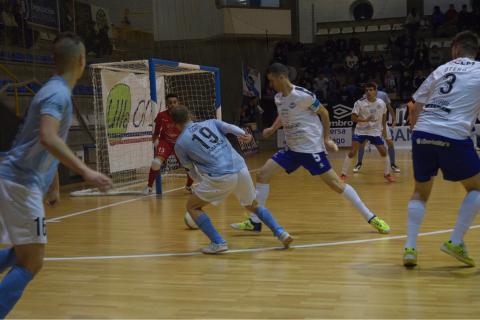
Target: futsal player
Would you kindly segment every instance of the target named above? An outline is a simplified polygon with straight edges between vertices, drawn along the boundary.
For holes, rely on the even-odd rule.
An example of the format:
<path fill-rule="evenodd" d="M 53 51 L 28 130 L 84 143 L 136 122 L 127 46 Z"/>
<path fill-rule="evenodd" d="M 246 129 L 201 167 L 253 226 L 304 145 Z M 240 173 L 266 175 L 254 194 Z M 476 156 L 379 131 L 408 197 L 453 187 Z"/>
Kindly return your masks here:
<path fill-rule="evenodd" d="M 326 148 L 335 151 L 339 149 L 330 138 L 330 121 L 328 111 L 312 93 L 304 88 L 292 84 L 289 79 L 289 71 L 287 67 L 279 63 L 274 63 L 268 68 L 267 75 L 272 87 L 278 92 L 275 96 L 275 102 L 279 115 L 272 127 L 264 130 L 264 136 L 270 136 L 283 125 L 287 147 L 273 155 L 264 165 L 257 174 L 257 182 L 256 186 L 257 200 L 261 206 L 265 205 L 270 189 L 270 180 L 283 169 L 289 174 L 302 167 L 309 171 L 311 175 L 318 176 L 330 188 L 341 195 L 353 204 L 367 222 L 380 233 L 387 233 L 391 231 L 387 223 L 371 212 L 362 201 L 353 187 L 341 181 L 329 163 L 326 152 Z M 231 225 L 234 229 L 257 232 L 261 231 L 261 222 L 255 214 L 251 214 L 247 220 Z"/>
<path fill-rule="evenodd" d="M 395 182 L 395 178 L 391 174 L 391 163 L 385 147 L 385 143 L 383 138 L 387 136 L 387 129 L 386 120 L 387 109 L 385 103 L 377 97 L 377 87 L 375 83 L 370 82 L 365 85 L 365 96 L 356 102 L 352 111 L 352 121 L 356 123 L 354 134 L 352 140 L 352 146 L 350 151 L 345 158 L 341 173 L 341 180 L 346 181 L 351 162 L 357 153 L 360 147 L 368 141 L 375 146 L 383 159 L 385 163 L 384 170 L 384 177 L 389 182 Z"/>
<path fill-rule="evenodd" d="M 162 166 L 173 153 L 174 155 L 174 147 L 177 139 L 180 133 L 171 119 L 171 110 L 179 105 L 179 97 L 175 94 L 171 93 L 166 95 L 166 110 L 159 113 L 158 114 L 155 120 L 155 126 L 152 141 L 154 145 L 155 155 L 151 165 L 148 181 L 148 184 L 144 191 L 145 194 L 151 194 L 153 191 L 153 184 Z M 192 193 L 192 187 L 193 181 L 187 174 L 187 180 L 185 188 L 188 192 Z"/>
<path fill-rule="evenodd" d="M 85 48 L 79 37 L 70 33 L 59 34 L 54 44 L 55 75 L 40 89 L 31 102 L 23 125 L 12 146 L 0 163 L 0 241 L 5 244 L 13 244 L 13 247 L 0 250 L 0 273 L 9 270 L 0 283 L 0 319 L 4 319 L 21 297 L 25 289 L 42 267 L 47 237 L 44 207 L 43 202 L 44 198 L 52 206 L 59 201 L 58 177 L 56 174 L 59 161 L 82 176 L 86 181 L 104 191 L 111 186 L 111 180 L 102 174 L 92 170 L 76 157 L 65 143 L 72 120 L 72 109 L 71 91 L 84 72 L 85 64 Z"/>
<path fill-rule="evenodd" d="M 453 60 L 439 67 L 430 74 L 413 96 L 415 107 L 412 117 L 414 128 L 412 135 L 412 154 L 415 184 L 413 194 L 408 205 L 408 229 L 403 258 L 404 266 L 411 267 L 417 265 L 417 239 L 420 227 L 423 221 L 427 204 L 432 190 L 434 178 L 441 169 L 444 180 L 460 182 L 466 191 L 466 195 L 461 204 L 455 226 L 449 240 L 443 243 L 441 250 L 469 266 L 475 266 L 474 258 L 470 257 L 464 242 L 464 236 L 473 222 L 480 208 L 480 161 L 470 136 L 480 109 L 480 63 L 475 58 L 479 48 L 477 36 L 469 30 L 456 35 L 452 42 L 451 51 Z"/>
<path fill-rule="evenodd" d="M 385 139 L 386 143 L 392 171 L 398 173 L 400 172 L 400 168 L 396 165 L 395 148 L 390 126 L 389 127 L 387 123 L 386 135 Z M 391 101 L 387 93 L 381 90 L 377 90 L 377 98 L 381 99 L 385 104 L 393 120 L 392 127 L 395 125 L 396 113 L 391 105 Z M 365 143 L 360 146 L 358 151 L 358 155 L 357 164 L 354 166 L 353 171 L 354 173 L 358 173 L 362 167 L 365 150 Z M 366 95 L 363 97 L 366 98 Z"/>
<path fill-rule="evenodd" d="M 260 220 L 266 224 L 286 248 L 294 239 L 276 221 L 270 212 L 263 206 L 259 206 L 256 200 L 255 188 L 244 159 L 234 150 L 225 135 L 229 133 L 236 135 L 240 141 L 248 143 L 252 140 L 252 136 L 248 134 L 242 129 L 215 119 L 193 123 L 187 108 L 182 106 L 172 109 L 172 119 L 181 133 L 176 142 L 175 151 L 182 165 L 199 184 L 187 201 L 187 210 L 198 226 L 210 240 L 211 244 L 201 251 L 206 254 L 214 254 L 227 251 L 228 247 L 227 243 L 214 227 L 209 217 L 203 209 L 208 204 L 216 205 L 222 202 L 229 194 L 233 193 L 245 208 L 256 215 Z"/>

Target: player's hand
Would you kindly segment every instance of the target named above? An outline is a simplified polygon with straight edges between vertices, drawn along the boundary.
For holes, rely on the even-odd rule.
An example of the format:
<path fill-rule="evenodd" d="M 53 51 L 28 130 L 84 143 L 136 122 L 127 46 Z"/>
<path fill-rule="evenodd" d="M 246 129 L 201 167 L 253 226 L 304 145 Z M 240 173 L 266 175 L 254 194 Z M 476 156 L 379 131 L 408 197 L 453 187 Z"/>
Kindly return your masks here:
<path fill-rule="evenodd" d="M 263 137 L 266 138 L 270 137 L 271 136 L 275 133 L 275 130 L 274 129 L 270 127 L 271 128 L 267 128 L 263 130 Z"/>
<path fill-rule="evenodd" d="M 112 182 L 110 178 L 99 172 L 89 169 L 83 176 L 86 182 L 95 186 L 102 192 L 105 192 L 113 186 Z"/>
<path fill-rule="evenodd" d="M 60 199 L 60 195 L 59 190 L 52 190 L 48 192 L 45 197 L 45 200 L 48 206 L 53 207 L 54 207 L 59 203 Z"/>
<path fill-rule="evenodd" d="M 249 143 L 253 140 L 253 136 L 250 134 L 246 134 L 238 136 L 238 140 L 241 142 L 245 143 Z"/>
<path fill-rule="evenodd" d="M 366 118 L 366 122 L 374 122 L 375 120 L 375 116 L 373 115 L 371 115 Z"/>
<path fill-rule="evenodd" d="M 327 150 L 331 151 L 336 152 L 339 150 L 338 146 L 333 140 L 329 139 L 325 139 L 325 145 L 327 149 Z"/>

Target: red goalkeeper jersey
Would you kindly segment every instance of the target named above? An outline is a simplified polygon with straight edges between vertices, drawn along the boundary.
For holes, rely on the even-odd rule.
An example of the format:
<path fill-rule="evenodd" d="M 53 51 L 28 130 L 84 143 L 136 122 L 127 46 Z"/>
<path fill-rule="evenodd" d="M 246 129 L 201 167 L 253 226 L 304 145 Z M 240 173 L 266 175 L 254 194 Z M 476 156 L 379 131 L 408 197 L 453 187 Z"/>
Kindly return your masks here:
<path fill-rule="evenodd" d="M 180 134 L 179 129 L 175 125 L 168 111 L 168 110 L 159 113 L 158 114 L 155 120 L 155 124 L 154 137 L 158 137 L 160 140 L 164 140 L 171 144 L 175 144 L 177 139 Z"/>

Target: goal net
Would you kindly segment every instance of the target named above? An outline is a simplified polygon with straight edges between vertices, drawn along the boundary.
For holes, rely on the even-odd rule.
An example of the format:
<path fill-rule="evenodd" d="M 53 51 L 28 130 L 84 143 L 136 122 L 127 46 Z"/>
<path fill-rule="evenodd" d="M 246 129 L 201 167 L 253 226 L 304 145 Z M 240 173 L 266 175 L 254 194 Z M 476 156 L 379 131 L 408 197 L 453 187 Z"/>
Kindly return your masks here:
<path fill-rule="evenodd" d="M 220 81 L 219 70 L 216 68 L 156 59 L 149 60 L 129 61 L 95 64 L 90 66 L 94 97 L 94 109 L 97 170 L 107 175 L 113 180 L 114 188 L 105 194 L 110 195 L 141 193 L 146 186 L 151 165 L 154 155 L 152 137 L 156 115 L 165 109 L 165 94 L 174 93 L 179 96 L 180 103 L 188 107 L 195 121 L 221 117 Z M 157 193 L 161 193 L 162 180 L 166 184 L 174 179 L 185 179 L 186 175 L 174 156 L 171 156 L 161 168 L 160 181 L 157 185 Z M 106 195 L 93 188 L 73 192 L 72 196 Z"/>

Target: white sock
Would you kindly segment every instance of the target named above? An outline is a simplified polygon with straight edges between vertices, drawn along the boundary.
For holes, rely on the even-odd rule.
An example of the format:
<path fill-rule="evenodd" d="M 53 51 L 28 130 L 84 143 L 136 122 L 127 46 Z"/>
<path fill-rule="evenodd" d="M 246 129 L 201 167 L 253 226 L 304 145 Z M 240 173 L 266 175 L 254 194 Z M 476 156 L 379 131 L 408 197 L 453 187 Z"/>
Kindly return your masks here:
<path fill-rule="evenodd" d="M 390 159 L 388 155 L 386 155 L 385 159 L 384 157 L 385 162 L 384 173 L 385 175 L 389 175 L 391 172 L 391 166 Z"/>
<path fill-rule="evenodd" d="M 417 246 L 416 241 L 419 233 L 420 227 L 423 221 L 425 213 L 425 209 L 426 203 L 422 201 L 418 200 L 411 200 L 408 205 L 408 219 L 407 228 L 408 226 L 407 235 L 407 240 L 404 248 L 416 248 Z"/>
<path fill-rule="evenodd" d="M 455 244 L 459 244 L 462 243 L 465 234 L 469 228 L 472 224 L 477 214 L 480 209 L 480 191 L 470 191 L 465 197 L 462 203 L 454 230 L 452 233 L 450 240 Z"/>
<path fill-rule="evenodd" d="M 347 184 L 345 186 L 344 192 L 341 194 L 352 203 L 363 216 L 368 223 L 375 215 L 366 207 L 366 206 L 362 201 L 354 189 L 354 188 Z"/>
<path fill-rule="evenodd" d="M 348 174 L 352 159 L 348 157 L 348 153 L 344 161 L 342 169 L 341 174 L 345 175 L 349 175 Z"/>
<path fill-rule="evenodd" d="M 261 221 L 258 216 L 254 213 L 250 213 L 250 219 L 255 223 L 261 223 Z"/>
<path fill-rule="evenodd" d="M 265 207 L 266 201 L 269 195 L 270 187 L 270 185 L 269 184 L 257 183 L 256 186 L 256 199 L 260 207 Z"/>

